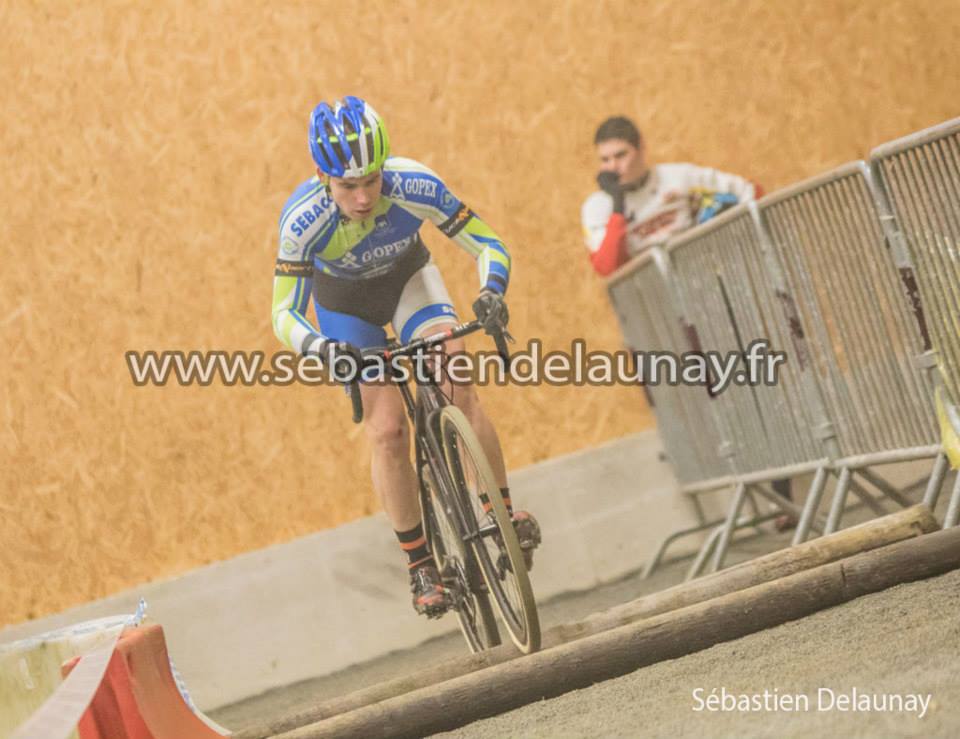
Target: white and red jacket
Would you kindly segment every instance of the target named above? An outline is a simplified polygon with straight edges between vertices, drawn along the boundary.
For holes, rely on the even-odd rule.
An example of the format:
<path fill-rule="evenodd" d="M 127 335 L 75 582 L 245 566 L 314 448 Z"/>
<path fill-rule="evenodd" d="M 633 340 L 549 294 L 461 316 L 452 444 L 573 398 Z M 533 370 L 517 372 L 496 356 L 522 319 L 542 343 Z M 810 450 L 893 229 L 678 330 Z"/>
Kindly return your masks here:
<path fill-rule="evenodd" d="M 613 197 L 604 191 L 593 192 L 584 202 L 581 213 L 585 239 L 593 266 L 600 275 L 608 275 L 640 251 L 696 224 L 700 209 L 717 194 L 734 195 L 739 203 L 754 199 L 762 194 L 759 187 L 739 176 L 686 163 L 668 163 L 652 167 L 646 180 L 639 188 L 625 192 L 625 214 L 613 213 Z"/>

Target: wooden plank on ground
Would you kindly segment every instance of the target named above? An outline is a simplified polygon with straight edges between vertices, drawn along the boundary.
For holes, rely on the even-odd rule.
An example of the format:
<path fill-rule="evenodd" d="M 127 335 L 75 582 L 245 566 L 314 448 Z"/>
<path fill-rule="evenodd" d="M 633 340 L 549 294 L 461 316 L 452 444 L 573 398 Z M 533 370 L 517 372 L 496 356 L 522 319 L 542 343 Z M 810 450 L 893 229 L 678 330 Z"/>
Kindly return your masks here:
<path fill-rule="evenodd" d="M 682 656 L 817 612 L 894 585 L 938 575 L 960 567 L 960 528 L 952 528 L 908 540 L 662 614 L 433 685 L 278 735 L 278 739 L 400 739 L 434 734 L 631 672 L 641 667 Z"/>
<path fill-rule="evenodd" d="M 702 602 L 721 595 L 775 580 L 804 570 L 936 530 L 939 526 L 929 509 L 921 504 L 893 514 L 745 562 L 705 577 L 654 593 L 590 616 L 580 621 L 558 625 L 543 633 L 543 649 L 549 648 L 655 615 Z M 429 670 L 391 680 L 323 702 L 315 706 L 275 718 L 236 734 L 236 739 L 261 739 L 293 729 L 514 659 L 521 655 L 509 644 L 475 655 L 467 655 L 446 661 Z"/>

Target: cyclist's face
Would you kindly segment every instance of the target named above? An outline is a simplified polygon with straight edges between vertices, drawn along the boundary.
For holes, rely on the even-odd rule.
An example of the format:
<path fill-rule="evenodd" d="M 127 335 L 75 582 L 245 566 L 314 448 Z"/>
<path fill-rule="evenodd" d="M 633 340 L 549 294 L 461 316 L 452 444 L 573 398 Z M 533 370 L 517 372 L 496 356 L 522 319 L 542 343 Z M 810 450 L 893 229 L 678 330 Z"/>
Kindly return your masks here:
<path fill-rule="evenodd" d="M 645 153 L 642 140 L 639 148 L 622 139 L 610 139 L 600 142 L 596 147 L 601 171 L 609 171 L 618 173 L 620 184 L 627 184 L 640 179 L 646 171 Z"/>
<path fill-rule="evenodd" d="M 329 177 L 329 183 L 331 195 L 342 213 L 352 220 L 363 220 L 370 216 L 380 196 L 381 184 L 381 170 L 363 177 L 355 178 L 347 178 Z"/>

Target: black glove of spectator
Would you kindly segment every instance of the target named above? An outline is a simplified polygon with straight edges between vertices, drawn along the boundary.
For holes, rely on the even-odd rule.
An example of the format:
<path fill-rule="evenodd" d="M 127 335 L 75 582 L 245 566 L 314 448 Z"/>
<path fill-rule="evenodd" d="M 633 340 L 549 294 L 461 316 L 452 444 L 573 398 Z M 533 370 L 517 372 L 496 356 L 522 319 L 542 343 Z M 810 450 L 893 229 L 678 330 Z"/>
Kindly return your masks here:
<path fill-rule="evenodd" d="M 477 318 L 488 334 L 497 329 L 505 328 L 509 320 L 509 313 L 503 296 L 488 289 L 483 289 L 472 307 Z"/>
<path fill-rule="evenodd" d="M 619 182 L 619 176 L 616 172 L 608 171 L 601 171 L 597 176 L 597 182 L 600 188 L 609 194 L 613 197 L 613 212 L 623 214 L 625 206 L 624 203 L 625 196 L 624 191 Z"/>
<path fill-rule="evenodd" d="M 324 364 L 331 373 L 334 380 L 338 382 L 349 382 L 359 377 L 359 372 L 362 367 L 362 354 L 358 348 L 347 342 L 324 340 L 320 346 L 318 354 Z"/>

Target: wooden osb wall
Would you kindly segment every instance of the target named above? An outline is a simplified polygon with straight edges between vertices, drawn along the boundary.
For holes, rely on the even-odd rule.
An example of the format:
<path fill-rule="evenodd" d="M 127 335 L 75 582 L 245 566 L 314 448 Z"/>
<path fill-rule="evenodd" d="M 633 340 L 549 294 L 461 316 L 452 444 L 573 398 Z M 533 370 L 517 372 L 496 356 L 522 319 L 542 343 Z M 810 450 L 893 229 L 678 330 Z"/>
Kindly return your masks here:
<path fill-rule="evenodd" d="M 863 154 L 873 145 L 958 114 L 954 58 L 960 23 L 957 2 L 871 0 L 780 2 L 761 0 L 607 2 L 546 0 L 307 2 L 34 3 L 23 0 L 0 7 L 2 144 L 0 324 L 5 359 L 0 364 L 0 623 L 15 622 L 368 514 L 378 507 L 368 481 L 366 442 L 349 421 L 347 403 L 337 390 L 303 388 L 133 388 L 122 356 L 127 349 L 276 350 L 269 314 L 277 216 L 291 189 L 311 172 L 304 127 L 315 102 L 351 93 L 370 99 L 389 123 L 394 151 L 426 162 L 497 229 L 516 255 L 511 300 L 514 334 L 559 348 L 585 336 L 593 348 L 618 349 L 620 338 L 601 284 L 591 273 L 581 242 L 578 206 L 593 187 L 593 128 L 608 113 L 626 113 L 639 120 L 656 161 L 688 160 L 742 173 L 773 189 Z M 483 394 L 515 468 L 644 428 L 652 422 L 636 389 L 492 388 Z M 468 258 L 429 229 L 428 240 L 458 303 L 468 311 L 477 278 Z"/>

